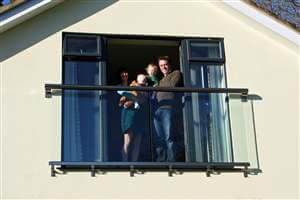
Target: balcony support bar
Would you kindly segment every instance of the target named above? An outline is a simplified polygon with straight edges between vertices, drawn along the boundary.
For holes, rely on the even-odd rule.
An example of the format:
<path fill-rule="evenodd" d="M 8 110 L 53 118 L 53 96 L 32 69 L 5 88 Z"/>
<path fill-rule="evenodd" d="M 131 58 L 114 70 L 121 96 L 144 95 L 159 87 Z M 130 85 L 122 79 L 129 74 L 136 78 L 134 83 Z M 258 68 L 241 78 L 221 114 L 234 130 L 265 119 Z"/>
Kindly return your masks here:
<path fill-rule="evenodd" d="M 238 94 L 247 95 L 248 93 L 248 89 L 244 88 L 201 88 L 179 87 L 128 87 L 116 86 L 112 86 L 80 85 L 75 85 L 53 84 L 45 84 L 45 94 L 47 98 L 51 98 L 51 97 L 53 93 L 52 89 L 73 90 L 95 90 L 116 91 L 145 91 L 149 92 L 153 91 L 168 92 L 187 92 L 206 93 L 234 93 Z"/>

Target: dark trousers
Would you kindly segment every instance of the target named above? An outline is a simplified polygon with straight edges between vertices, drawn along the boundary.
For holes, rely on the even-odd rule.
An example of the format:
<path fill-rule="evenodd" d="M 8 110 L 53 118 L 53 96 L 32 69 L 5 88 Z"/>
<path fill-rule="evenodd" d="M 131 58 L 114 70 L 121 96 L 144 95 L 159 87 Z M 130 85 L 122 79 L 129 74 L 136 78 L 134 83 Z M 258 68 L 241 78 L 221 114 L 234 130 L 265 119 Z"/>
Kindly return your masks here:
<path fill-rule="evenodd" d="M 172 109 L 168 108 L 158 108 L 155 113 L 154 116 L 154 124 L 156 132 L 155 135 L 154 140 L 156 155 L 156 161 L 159 162 L 176 162 L 176 154 L 178 150 L 177 146 L 174 140 L 175 139 L 174 134 L 175 134 L 173 128 L 172 124 L 174 115 L 173 114 Z"/>

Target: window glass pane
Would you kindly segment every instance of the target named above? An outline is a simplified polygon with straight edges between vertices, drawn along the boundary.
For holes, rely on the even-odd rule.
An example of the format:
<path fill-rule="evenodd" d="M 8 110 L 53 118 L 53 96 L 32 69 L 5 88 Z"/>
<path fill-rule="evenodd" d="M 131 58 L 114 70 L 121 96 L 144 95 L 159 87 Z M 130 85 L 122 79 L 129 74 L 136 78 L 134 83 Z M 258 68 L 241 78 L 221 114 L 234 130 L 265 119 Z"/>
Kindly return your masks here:
<path fill-rule="evenodd" d="M 98 52 L 98 48 L 97 37 L 96 36 L 92 37 L 94 36 L 86 37 L 88 36 L 66 36 L 66 53 L 69 54 L 75 54 L 86 55 L 90 54 L 94 55 L 100 53 Z"/>
<path fill-rule="evenodd" d="M 230 128 L 229 124 L 228 105 L 226 101 L 226 94 L 212 94 L 194 93 L 190 95 L 190 100 L 188 103 L 185 111 L 187 120 L 187 128 L 189 135 L 189 158 L 191 161 L 210 162 L 230 162 L 232 158 Z M 217 65 L 204 65 L 200 63 L 190 64 L 190 81 L 191 87 L 204 88 L 225 88 L 225 75 L 223 66 Z"/>
<path fill-rule="evenodd" d="M 231 142 L 229 125 L 227 104 L 225 100 L 227 95 L 221 94 L 211 94 L 207 93 L 205 94 L 193 93 L 185 96 L 186 101 L 185 106 L 185 128 L 187 135 L 189 143 L 188 150 L 188 161 L 193 162 L 230 162 L 232 158 L 231 149 Z"/>
<path fill-rule="evenodd" d="M 64 89 L 63 96 L 63 161 L 98 161 L 100 158 L 100 128 L 99 126 L 100 118 L 99 111 L 100 113 L 99 92 L 97 91 L 87 91 L 65 90 Z M 83 85 L 99 85 L 99 66 L 98 62 L 78 62 L 65 62 L 64 71 L 64 84 Z"/>
<path fill-rule="evenodd" d="M 190 42 L 190 46 L 191 58 L 214 58 L 212 59 L 220 58 L 222 57 L 220 51 L 220 42 Z"/>
<path fill-rule="evenodd" d="M 209 64 L 195 63 L 191 63 L 189 67 L 190 67 L 190 83 L 191 87 L 210 88 L 226 88 L 225 77 L 224 65 L 219 65 L 213 64 L 207 65 Z"/>

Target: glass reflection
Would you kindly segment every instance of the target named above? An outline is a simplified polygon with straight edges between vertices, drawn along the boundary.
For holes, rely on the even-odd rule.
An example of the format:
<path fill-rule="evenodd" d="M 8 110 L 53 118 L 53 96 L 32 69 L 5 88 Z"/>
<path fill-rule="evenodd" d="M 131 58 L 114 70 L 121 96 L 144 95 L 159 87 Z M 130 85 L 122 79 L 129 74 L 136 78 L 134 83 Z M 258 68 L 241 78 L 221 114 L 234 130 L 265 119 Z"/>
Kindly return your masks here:
<path fill-rule="evenodd" d="M 221 58 L 220 42 L 203 42 L 202 43 L 196 42 L 191 42 L 190 46 L 191 50 L 191 57 L 194 58 Z"/>
<path fill-rule="evenodd" d="M 97 54 L 98 52 L 98 46 L 97 37 L 90 37 L 72 36 L 67 36 L 66 39 L 67 44 L 66 47 L 66 53 L 71 54 L 73 53 L 78 54 Z"/>
<path fill-rule="evenodd" d="M 228 162 L 232 161 L 232 149 L 230 127 L 229 121 L 228 104 L 226 101 L 226 94 L 200 93 L 189 94 L 189 100 L 185 109 L 185 124 L 186 136 L 189 142 L 188 151 L 188 161 L 197 162 Z M 206 65 L 199 63 L 194 63 L 190 65 L 190 83 L 191 87 L 204 88 L 225 88 L 225 74 L 222 66 L 216 65 Z"/>

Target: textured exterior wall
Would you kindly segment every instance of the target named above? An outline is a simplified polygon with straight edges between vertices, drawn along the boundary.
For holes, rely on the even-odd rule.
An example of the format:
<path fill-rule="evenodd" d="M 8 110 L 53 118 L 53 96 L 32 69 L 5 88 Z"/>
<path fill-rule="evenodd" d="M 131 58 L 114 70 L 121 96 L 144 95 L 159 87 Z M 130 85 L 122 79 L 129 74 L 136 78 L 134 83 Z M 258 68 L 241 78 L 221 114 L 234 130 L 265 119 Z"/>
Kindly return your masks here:
<path fill-rule="evenodd" d="M 41 199 L 86 199 L 90 198 L 105 199 L 115 198 L 138 199 L 150 198 L 157 199 L 224 199 L 237 199 L 241 198 L 276 199 L 297 198 L 299 194 L 299 166 L 298 162 L 299 152 L 298 128 L 299 118 L 299 47 L 266 28 L 225 5 L 220 1 L 173 1 L 165 0 L 155 1 L 151 0 L 137 1 L 133 0 L 111 1 L 105 0 L 101 1 L 74 0 L 67 1 L 0 35 L 1 98 L 1 173 L 2 198 Z M 228 87 L 247 87 L 251 92 L 259 95 L 264 99 L 255 105 L 256 126 L 260 161 L 263 173 L 246 179 L 240 174 L 227 173 L 207 178 L 204 173 L 187 173 L 169 178 L 166 173 L 148 173 L 130 179 L 129 173 L 110 173 L 92 178 L 89 173 L 70 173 L 50 178 L 50 168 L 47 163 L 52 160 L 60 160 L 61 122 L 61 101 L 59 97 L 45 98 L 44 83 L 62 83 L 62 31 L 73 32 L 174 36 L 224 37 L 226 56 Z"/>
<path fill-rule="evenodd" d="M 300 5 L 299 0 L 252 0 L 256 5 L 275 15 L 280 19 L 286 21 L 294 26 L 299 30 L 300 30 Z"/>

